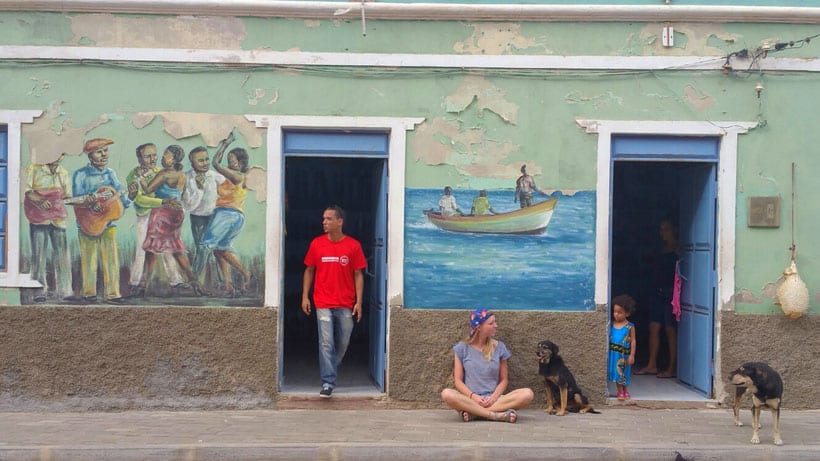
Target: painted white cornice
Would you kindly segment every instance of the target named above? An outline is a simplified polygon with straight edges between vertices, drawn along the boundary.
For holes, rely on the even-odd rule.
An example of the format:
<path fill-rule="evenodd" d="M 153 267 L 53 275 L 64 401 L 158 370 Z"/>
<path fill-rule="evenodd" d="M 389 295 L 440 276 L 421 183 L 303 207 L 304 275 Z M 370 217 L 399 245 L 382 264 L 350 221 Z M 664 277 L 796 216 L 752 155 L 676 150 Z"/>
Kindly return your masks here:
<path fill-rule="evenodd" d="M 813 24 L 820 24 L 820 8 L 798 7 L 669 5 L 532 5 L 510 4 L 460 4 L 349 2 L 276 1 L 260 0 L 86 0 L 0 0 L 0 11 L 32 11 L 78 13 L 125 13 L 265 17 L 328 19 L 360 19 L 363 11 L 367 19 L 412 20 L 504 21 L 593 22 L 623 22 L 627 21 L 646 22 L 711 22 L 718 23 L 735 22 Z"/>

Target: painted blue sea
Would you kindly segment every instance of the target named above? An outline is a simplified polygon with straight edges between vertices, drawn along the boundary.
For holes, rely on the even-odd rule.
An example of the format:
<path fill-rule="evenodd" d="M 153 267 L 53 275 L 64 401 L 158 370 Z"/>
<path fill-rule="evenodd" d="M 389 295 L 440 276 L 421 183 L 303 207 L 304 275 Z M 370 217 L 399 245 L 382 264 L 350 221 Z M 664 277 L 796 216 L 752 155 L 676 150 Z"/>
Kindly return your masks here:
<path fill-rule="evenodd" d="M 428 221 L 422 210 L 438 207 L 442 189 L 406 189 L 404 294 L 406 308 L 426 308 L 469 309 L 480 306 L 495 310 L 540 310 L 585 311 L 594 310 L 594 294 L 595 192 L 587 191 L 568 196 L 555 193 L 559 200 L 547 230 L 543 235 L 499 235 L 454 233 L 441 230 Z M 519 205 L 513 202 L 513 192 L 509 190 L 488 190 L 488 197 L 495 212 L 516 210 Z M 478 195 L 478 190 L 453 190 L 460 209 L 468 213 L 473 199 Z M 547 198 L 537 195 L 536 202 Z"/>

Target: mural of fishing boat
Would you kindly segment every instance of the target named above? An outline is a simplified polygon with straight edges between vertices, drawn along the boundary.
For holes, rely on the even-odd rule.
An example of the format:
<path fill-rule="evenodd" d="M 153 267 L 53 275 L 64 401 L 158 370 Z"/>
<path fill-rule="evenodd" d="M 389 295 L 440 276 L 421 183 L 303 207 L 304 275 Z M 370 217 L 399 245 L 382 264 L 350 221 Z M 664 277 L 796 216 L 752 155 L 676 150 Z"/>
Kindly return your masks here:
<path fill-rule="evenodd" d="M 502 234 L 518 234 L 535 235 L 545 233 L 559 198 L 553 198 L 528 207 L 508 212 L 491 215 L 474 216 L 470 215 L 456 216 L 445 216 L 432 210 L 425 210 L 424 213 L 432 224 L 445 231 L 464 233 Z"/>

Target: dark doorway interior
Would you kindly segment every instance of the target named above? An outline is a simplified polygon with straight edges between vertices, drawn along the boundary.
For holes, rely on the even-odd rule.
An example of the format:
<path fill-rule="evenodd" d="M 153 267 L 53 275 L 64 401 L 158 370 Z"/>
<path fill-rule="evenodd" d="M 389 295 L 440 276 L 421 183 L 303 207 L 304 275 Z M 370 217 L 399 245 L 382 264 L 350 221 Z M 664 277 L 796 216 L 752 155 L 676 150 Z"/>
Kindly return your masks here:
<path fill-rule="evenodd" d="M 636 325 L 636 339 L 638 346 L 633 372 L 647 363 L 648 355 L 648 329 L 649 323 L 648 308 L 652 275 L 652 258 L 662 244 L 659 234 L 659 222 L 664 219 L 671 219 L 676 225 L 680 222 L 679 217 L 680 190 L 679 185 L 679 170 L 687 164 L 680 162 L 637 162 L 621 161 L 615 163 L 613 174 L 612 225 L 611 292 L 612 296 L 624 293 L 631 295 L 636 301 L 636 311 L 630 319 Z M 668 350 L 666 337 L 663 331 L 661 335 L 658 368 L 665 369 L 668 365 Z"/>
<path fill-rule="evenodd" d="M 287 393 L 318 392 L 321 383 L 319 378 L 316 321 L 315 312 L 306 317 L 301 310 L 302 277 L 304 269 L 303 259 L 311 240 L 322 233 L 321 218 L 324 208 L 331 205 L 340 205 L 345 211 L 344 232 L 360 241 L 366 257 L 371 261 L 375 222 L 374 209 L 374 195 L 380 180 L 378 167 L 386 160 L 369 158 L 303 157 L 285 157 L 285 190 L 287 201 L 285 220 L 286 230 L 285 245 L 283 361 L 281 391 Z M 370 377 L 368 365 L 369 351 L 368 314 L 371 308 L 365 304 L 363 308 L 363 317 L 353 331 L 350 347 L 340 368 L 336 394 L 348 392 L 378 392 Z M 367 285 L 370 277 L 364 277 Z"/>

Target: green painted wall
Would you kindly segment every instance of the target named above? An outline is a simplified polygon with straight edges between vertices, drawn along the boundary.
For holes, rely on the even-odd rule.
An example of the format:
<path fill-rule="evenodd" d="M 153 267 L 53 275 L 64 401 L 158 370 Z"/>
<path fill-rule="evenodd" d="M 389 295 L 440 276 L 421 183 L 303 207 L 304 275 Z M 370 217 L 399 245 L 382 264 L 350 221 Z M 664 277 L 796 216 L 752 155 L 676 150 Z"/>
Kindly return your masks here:
<path fill-rule="evenodd" d="M 737 72 L 728 76 L 716 71 L 596 72 L 566 71 L 506 71 L 466 72 L 460 69 L 365 69 L 312 67 L 237 69 L 207 65 L 28 63 L 7 60 L 0 63 L 3 109 L 39 109 L 51 114 L 56 131 L 60 121 L 75 128 L 96 121 L 105 113 L 109 120 L 88 135 L 115 138 L 113 165 L 123 178 L 134 162 L 133 146 L 147 139 L 162 145 L 177 141 L 162 131 L 157 120 L 142 130 L 132 126 L 131 118 L 136 112 L 157 111 L 221 114 L 276 114 L 425 117 L 426 122 L 409 134 L 406 187 L 438 187 L 444 183 L 462 187 L 509 187 L 511 173 L 477 174 L 497 165 L 511 169 L 520 162 L 537 165 L 536 179 L 542 188 L 594 190 L 596 137 L 585 133 L 574 123 L 576 118 L 636 120 L 765 121 L 764 125 L 741 136 L 738 154 L 735 293 L 747 291 L 734 305 L 740 313 L 777 313 L 780 309 L 771 304 L 771 287 L 788 263 L 791 238 L 789 213 L 794 203 L 799 270 L 810 291 L 812 313 L 818 312 L 817 240 L 813 238 L 820 214 L 813 200 L 820 186 L 813 179 L 820 166 L 812 150 L 820 141 L 814 115 L 820 96 L 817 73 Z M 685 44 L 667 51 L 658 46 L 658 24 L 505 24 L 399 21 L 367 21 L 368 35 L 363 38 L 359 22 L 267 19 L 219 19 L 207 24 L 203 18 L 201 27 L 213 27 L 209 41 L 249 49 L 343 52 L 463 54 L 648 55 L 704 56 L 708 60 L 769 41 L 799 40 L 817 31 L 812 25 L 676 24 Z M 129 33 L 129 25 L 169 33 L 165 46 L 171 47 L 190 38 L 187 32 L 168 29 L 167 18 L 1 13 L 0 45 L 55 45 L 142 46 L 142 39 Z M 782 198 L 781 228 L 753 229 L 746 227 L 747 197 L 754 195 L 776 195 Z M 246 234 L 263 232 L 264 204 L 250 197 Z M 812 42 L 798 49 L 782 51 L 777 57 L 817 58 L 820 43 Z M 248 258 L 263 254 L 262 238 L 237 241 L 238 250 Z M 95 35 L 87 25 L 97 21 L 106 32 L 113 22 L 122 35 Z M 265 169 L 265 145 L 251 151 L 251 163 Z M 791 200 L 791 162 L 796 162 L 796 201 Z M 203 142 L 196 137 L 179 141 L 188 149 Z M 65 161 L 70 170 L 85 162 L 76 156 Z M 759 81 L 765 88 L 759 99 L 753 89 Z"/>

